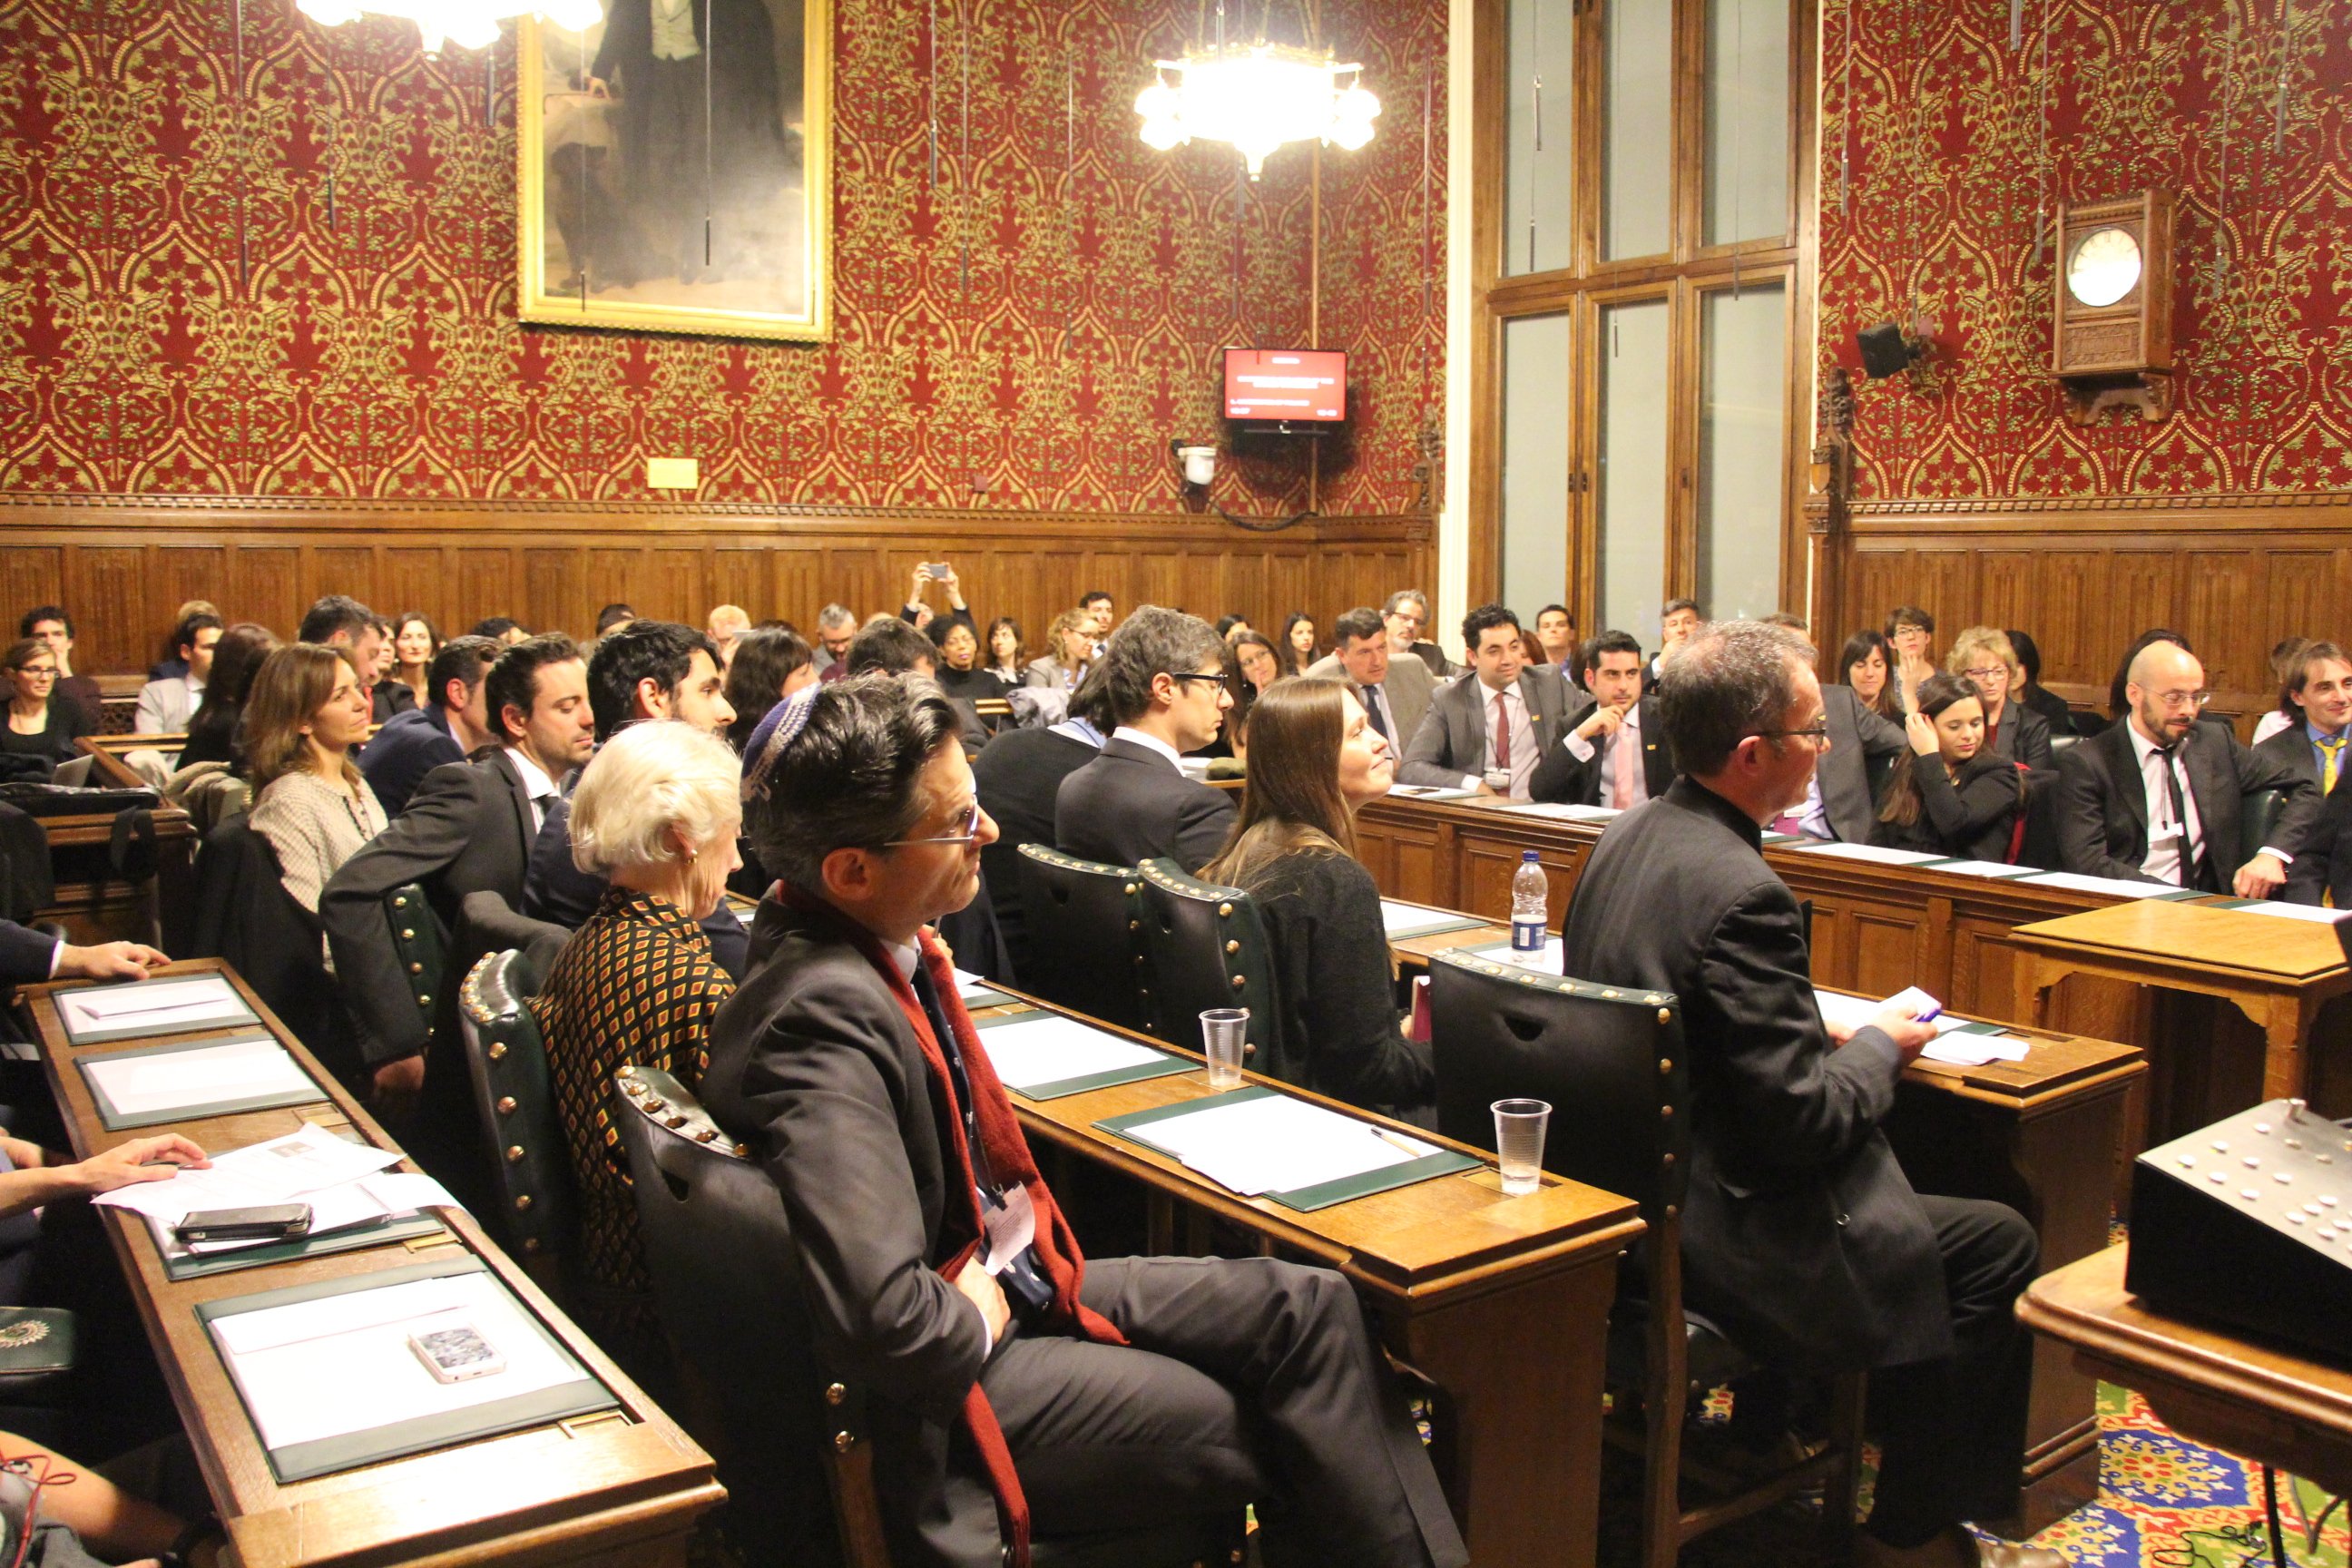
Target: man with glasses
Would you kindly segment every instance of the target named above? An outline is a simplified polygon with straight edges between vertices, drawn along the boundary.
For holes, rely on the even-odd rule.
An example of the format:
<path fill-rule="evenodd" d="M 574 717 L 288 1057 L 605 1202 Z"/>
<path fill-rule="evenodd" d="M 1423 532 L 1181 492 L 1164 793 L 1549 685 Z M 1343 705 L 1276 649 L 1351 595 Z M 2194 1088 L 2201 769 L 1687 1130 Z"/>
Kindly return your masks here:
<path fill-rule="evenodd" d="M 1179 759 L 1213 741 L 1233 701 L 1223 681 L 1226 648 L 1209 622 L 1178 611 L 1143 605 L 1113 633 L 1087 683 L 1102 683 L 1101 700 L 1116 726 L 1099 754 L 1063 780 L 1055 799 L 1055 842 L 1064 853 L 1129 868 L 1154 857 L 1172 858 L 1190 875 L 1218 853 L 1235 816 L 1232 796 L 1184 775 Z"/>
<path fill-rule="evenodd" d="M 2023 1447 L 2032 1347 L 2011 1310 L 2035 1270 L 2039 1247 L 2026 1220 L 2000 1204 L 1919 1195 L 1910 1185 L 1880 1130 L 1903 1070 L 1934 1036 L 1909 1010 L 1885 1006 L 1860 1028 L 1825 1025 L 1812 991 L 1803 916 L 1796 899 L 1761 857 L 1760 826 L 1801 803 L 1829 735 L 1810 645 L 1788 627 L 1737 620 L 1697 631 L 1666 668 L 1657 702 L 1665 739 L 1683 772 L 1659 798 L 1609 825 L 1579 882 L 1563 932 L 1565 973 L 1580 980 L 1678 996 L 1690 1076 L 1691 1168 L 1681 1247 L 1686 1305 L 1771 1373 L 1867 1372 L 1884 1405 L 1876 1500 L 1857 1554 L 1864 1564 L 2055 1568 L 2056 1553 L 1971 1539 L 1958 1521 L 2001 1517 L 2014 1507 Z M 1769 1405 L 1741 1391 L 1735 1405 Z"/>
<path fill-rule="evenodd" d="M 817 620 L 818 640 L 824 657 L 819 674 L 820 680 L 828 683 L 844 678 L 847 673 L 847 657 L 850 646 L 857 632 L 859 624 L 856 616 L 843 604 L 827 604 L 820 612 Z"/>
<path fill-rule="evenodd" d="M 1444 680 L 1461 673 L 1465 667 L 1450 661 L 1436 644 L 1423 640 L 1423 632 L 1430 618 L 1427 599 L 1418 589 L 1403 589 L 1391 595 L 1382 610 L 1382 620 L 1391 658 L 1401 659 L 1409 657 L 1418 659 L 1436 680 Z"/>
<path fill-rule="evenodd" d="M 2226 726 L 2199 722 L 2210 694 L 2199 659 L 2175 643 L 2158 641 L 2142 648 L 2126 669 L 2125 720 L 2061 755 L 2058 833 L 2064 871 L 2260 899 L 2277 893 L 2312 834 L 2322 802 L 2315 774 L 2242 745 Z M 2243 796 L 2263 789 L 2280 789 L 2284 798 L 2268 841 L 2241 866 L 2238 862 Z"/>

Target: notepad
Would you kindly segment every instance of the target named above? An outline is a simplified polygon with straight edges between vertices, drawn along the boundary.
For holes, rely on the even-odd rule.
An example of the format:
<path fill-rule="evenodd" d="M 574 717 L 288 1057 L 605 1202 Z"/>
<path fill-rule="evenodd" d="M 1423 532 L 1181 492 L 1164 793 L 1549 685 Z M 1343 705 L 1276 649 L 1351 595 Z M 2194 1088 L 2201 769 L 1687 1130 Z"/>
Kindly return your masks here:
<path fill-rule="evenodd" d="M 1992 879 L 2015 879 L 2032 877 L 2038 874 L 2038 868 L 2000 862 L 1969 859 L 1938 861 L 1929 868 L 1937 872 Z"/>
<path fill-rule="evenodd" d="M 1213 1105 L 1203 1110 L 1153 1121 L 1132 1135 L 1244 1196 L 1313 1187 L 1403 1164 L 1441 1152 L 1437 1147 L 1284 1095 L 1270 1094 Z"/>
<path fill-rule="evenodd" d="M 2020 885 L 2057 888 L 2127 899 L 2157 899 L 2178 900 L 2200 896 L 2195 889 L 2185 889 L 2156 882 L 2147 882 L 2065 872 L 2045 872 L 2018 879 Z"/>
<path fill-rule="evenodd" d="M 1383 899 L 1381 905 L 1385 933 L 1391 941 L 1482 927 L 1488 922 L 1446 910 Z"/>
<path fill-rule="evenodd" d="M 142 1047 L 80 1057 L 76 1062 L 107 1131 L 122 1131 L 173 1121 L 327 1100 L 329 1096 L 278 1042 L 268 1035 Z"/>
<path fill-rule="evenodd" d="M 1623 814 L 1619 808 L 1577 804 L 1521 802 L 1501 808 L 1513 814 L 1565 821 L 1605 822 Z"/>
<path fill-rule="evenodd" d="M 458 1206 L 439 1182 L 427 1175 L 388 1172 L 308 1193 L 299 1200 L 310 1205 L 313 1214 L 305 1239 L 325 1237 L 340 1232 L 373 1225 L 430 1206 Z M 150 1215 L 149 1220 L 166 1261 L 183 1254 L 204 1257 L 285 1245 L 282 1237 L 245 1237 L 183 1244 L 170 1233 L 178 1221 Z"/>
<path fill-rule="evenodd" d="M 1977 1067 L 1997 1060 L 2022 1061 L 2028 1053 L 2029 1043 L 2019 1037 L 2004 1034 L 1995 1026 L 1963 1020 L 1943 1013 L 1931 1022 L 1937 1035 L 1921 1052 L 1925 1058 L 1956 1066 Z M 1857 1029 L 1868 1024 L 1885 1004 L 1840 993 L 1816 989 L 1814 994 L 1825 1022 Z"/>
<path fill-rule="evenodd" d="M 1046 1100 L 1124 1082 L 1192 1070 L 1192 1063 L 1058 1014 L 1032 1012 L 979 1022 L 979 1036 L 1001 1082 L 1029 1099 Z"/>
<path fill-rule="evenodd" d="M 59 1017 L 71 1044 L 83 1045 L 203 1029 L 258 1024 L 259 1019 L 223 975 L 208 974 L 175 979 L 155 979 L 75 989 L 55 994 Z"/>
<path fill-rule="evenodd" d="M 1804 853 L 1871 863 L 1904 866 L 1917 866 L 1943 859 L 1942 855 L 1870 845 L 1828 841 L 1815 841 L 1801 847 Z"/>
<path fill-rule="evenodd" d="M 1825 1023 L 1857 1029 L 1870 1023 L 1885 1005 L 1885 1002 L 1815 988 L 1814 995 Z M 1941 1034 L 1962 1026 L 1964 1021 L 1945 1013 L 1933 1020 L 1933 1026 Z"/>

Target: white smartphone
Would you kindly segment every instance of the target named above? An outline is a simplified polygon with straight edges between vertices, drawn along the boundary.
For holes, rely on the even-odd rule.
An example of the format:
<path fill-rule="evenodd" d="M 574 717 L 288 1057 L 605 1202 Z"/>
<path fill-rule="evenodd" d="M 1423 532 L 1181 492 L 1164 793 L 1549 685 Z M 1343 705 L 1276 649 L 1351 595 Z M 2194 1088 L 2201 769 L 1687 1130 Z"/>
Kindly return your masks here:
<path fill-rule="evenodd" d="M 449 1384 L 503 1372 L 507 1363 L 503 1355 L 472 1325 L 464 1325 L 408 1335 L 410 1347 L 439 1383 Z"/>

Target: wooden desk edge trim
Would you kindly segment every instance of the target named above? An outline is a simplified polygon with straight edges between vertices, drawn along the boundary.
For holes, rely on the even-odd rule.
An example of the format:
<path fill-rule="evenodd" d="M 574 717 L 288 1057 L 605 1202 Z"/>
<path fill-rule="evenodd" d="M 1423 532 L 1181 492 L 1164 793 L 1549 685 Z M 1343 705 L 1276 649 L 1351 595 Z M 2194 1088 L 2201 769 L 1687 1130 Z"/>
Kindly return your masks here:
<path fill-rule="evenodd" d="M 2352 1436 L 2352 1405 L 2315 1401 L 2303 1392 L 2305 1384 L 2284 1375 L 2266 1375 L 2241 1362 L 2174 1338 L 2117 1322 L 2110 1318 L 2056 1307 L 2030 1288 L 2019 1300 L 2018 1314 L 2022 1325 L 2069 1344 L 2089 1372 L 2146 1394 L 2147 1382 L 2210 1399 L 2218 1395 L 2240 1399 L 2287 1420 L 2341 1435 Z M 2160 1363 L 2166 1359 L 2192 1364 L 2199 1377 L 2166 1372 Z M 2184 1320 L 2184 1326 L 2213 1332 L 2231 1331 L 2217 1326 L 2211 1328 Z M 2118 1290 L 2124 1302 L 2137 1302 L 2137 1298 Z"/>

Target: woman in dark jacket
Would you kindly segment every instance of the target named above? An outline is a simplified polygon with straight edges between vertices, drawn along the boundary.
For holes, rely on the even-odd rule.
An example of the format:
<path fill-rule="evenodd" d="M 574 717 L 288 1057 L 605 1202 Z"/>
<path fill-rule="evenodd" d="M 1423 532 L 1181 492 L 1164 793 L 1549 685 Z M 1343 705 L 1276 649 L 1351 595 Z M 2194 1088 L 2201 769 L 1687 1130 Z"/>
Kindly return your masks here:
<path fill-rule="evenodd" d="M 1916 690 L 1917 708 L 1906 721 L 1911 748 L 1898 759 L 1871 842 L 1883 847 L 1928 852 L 1949 858 L 2010 862 L 2016 825 L 2023 806 L 2024 775 L 2011 760 L 1985 751 L 1983 707 L 1975 687 L 1964 678 L 1940 673 L 1923 680 Z"/>
<path fill-rule="evenodd" d="M 1375 879 L 1355 857 L 1354 814 L 1364 802 L 1385 795 L 1392 781 L 1393 759 L 1350 689 L 1339 681 L 1296 679 L 1276 681 L 1261 694 L 1251 714 L 1249 773 L 1234 829 L 1223 850 L 1201 873 L 1202 879 L 1242 888 L 1252 894 L 1267 929 L 1281 1008 L 1283 1059 L 1260 1069 L 1347 1102 L 1433 1125 L 1434 1068 L 1427 1047 L 1404 1038 L 1394 1002 L 1392 963 Z"/>
<path fill-rule="evenodd" d="M 56 693 L 58 674 L 57 657 L 46 640 L 27 637 L 10 645 L 3 660 L 7 684 L 6 720 L 0 727 L 0 752 L 42 758 L 52 767 L 79 755 L 74 734 L 82 725 L 80 707 Z"/>
<path fill-rule="evenodd" d="M 188 741 L 179 754 L 178 766 L 183 769 L 205 761 L 226 763 L 232 773 L 243 774 L 246 763 L 238 736 L 240 721 L 257 675 L 264 661 L 280 645 L 268 628 L 249 621 L 228 627 L 216 645 L 204 702 L 189 723 Z"/>

